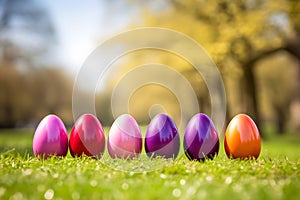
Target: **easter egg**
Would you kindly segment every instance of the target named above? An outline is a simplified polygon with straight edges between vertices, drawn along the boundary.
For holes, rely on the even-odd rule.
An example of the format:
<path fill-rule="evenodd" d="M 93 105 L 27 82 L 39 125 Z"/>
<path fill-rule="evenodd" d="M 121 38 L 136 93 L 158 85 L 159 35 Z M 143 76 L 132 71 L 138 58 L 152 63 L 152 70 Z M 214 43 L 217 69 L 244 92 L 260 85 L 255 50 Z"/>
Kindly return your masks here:
<path fill-rule="evenodd" d="M 41 156 L 45 158 L 46 158 L 52 155 L 61 156 L 66 156 L 66 155 L 68 151 L 68 136 L 67 131 L 63 123 L 60 118 L 55 115 L 49 115 L 44 118 L 41 121 L 35 131 L 33 141 L 33 151 L 35 156 Z"/>
<path fill-rule="evenodd" d="M 160 156 L 166 158 L 176 158 L 179 152 L 180 144 L 180 139 L 177 128 L 174 122 L 168 115 L 164 114 L 157 114 L 151 121 L 149 125 L 146 133 L 145 142 L 145 150 L 147 154 L 149 157 L 153 157 Z"/>
<path fill-rule="evenodd" d="M 110 129 L 107 143 L 108 151 L 111 157 L 114 158 L 132 158 L 136 157 L 141 153 L 142 147 L 142 137 L 141 132 L 138 125 L 136 121 L 131 115 L 127 114 L 123 114 L 116 119 Z"/>
<path fill-rule="evenodd" d="M 229 124 L 226 131 L 224 141 L 224 145 L 226 153 L 228 157 L 237 158 L 242 158 L 240 159 L 255 157 L 253 158 L 258 158 L 261 148 L 261 144 L 260 135 L 255 123 L 250 117 L 244 114 L 239 114 L 232 119 Z"/>
<path fill-rule="evenodd" d="M 192 117 L 187 126 L 184 136 L 184 148 L 186 156 L 191 160 L 203 160 L 207 158 L 213 159 L 216 154 L 217 156 L 219 149 L 219 139 L 217 131 L 211 119 L 207 115 L 200 113 Z"/>
<path fill-rule="evenodd" d="M 70 152 L 73 157 L 77 156 L 81 156 L 83 154 L 97 158 L 100 158 L 104 151 L 105 147 L 105 138 L 104 131 L 101 124 L 97 118 L 94 115 L 90 114 L 85 114 L 83 115 L 77 119 L 71 131 L 70 136 L 69 146 L 70 148 Z"/>

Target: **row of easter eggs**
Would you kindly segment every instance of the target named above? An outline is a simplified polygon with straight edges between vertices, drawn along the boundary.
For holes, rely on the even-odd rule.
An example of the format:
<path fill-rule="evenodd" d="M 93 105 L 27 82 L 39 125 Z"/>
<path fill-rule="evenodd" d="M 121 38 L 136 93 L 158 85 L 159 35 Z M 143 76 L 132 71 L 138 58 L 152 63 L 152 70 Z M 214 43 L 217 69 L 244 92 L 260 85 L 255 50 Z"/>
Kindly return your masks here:
<path fill-rule="evenodd" d="M 104 131 L 100 122 L 93 114 L 83 114 L 75 123 L 71 131 L 69 141 L 67 131 L 62 121 L 55 115 L 48 115 L 39 124 L 35 132 L 33 140 L 33 151 L 35 156 L 40 156 L 47 157 L 53 155 L 66 156 L 69 147 L 72 157 L 84 155 L 100 158 L 104 152 L 106 141 Z M 219 136 L 215 127 L 211 119 L 205 114 L 200 113 L 191 118 L 185 130 L 183 145 L 186 156 L 191 160 L 203 160 L 206 158 L 212 158 L 219 153 Z M 225 134 L 224 145 L 227 156 L 233 158 L 247 158 L 252 157 L 256 158 L 259 157 L 261 145 L 259 132 L 253 120 L 248 116 L 244 114 L 239 114 L 232 119 L 228 126 Z M 179 152 L 180 146 L 180 137 L 175 123 L 167 114 L 157 114 L 151 121 L 148 127 L 145 138 L 145 151 L 149 157 L 154 157 L 159 156 L 167 158 L 176 158 Z M 116 119 L 109 132 L 107 142 L 107 147 L 109 155 L 113 158 L 132 158 L 138 156 L 142 150 L 142 135 L 139 127 L 135 119 L 130 114 L 123 114 Z"/>

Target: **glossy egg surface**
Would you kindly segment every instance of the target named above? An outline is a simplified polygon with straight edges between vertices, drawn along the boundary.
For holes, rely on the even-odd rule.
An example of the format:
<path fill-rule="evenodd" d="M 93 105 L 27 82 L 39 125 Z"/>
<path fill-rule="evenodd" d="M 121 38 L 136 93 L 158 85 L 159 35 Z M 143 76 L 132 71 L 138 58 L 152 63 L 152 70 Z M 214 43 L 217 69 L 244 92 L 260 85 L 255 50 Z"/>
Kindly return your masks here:
<path fill-rule="evenodd" d="M 73 157 L 76 156 L 80 156 L 83 154 L 97 158 L 100 158 L 103 153 L 105 149 L 105 136 L 103 128 L 101 124 L 97 118 L 94 115 L 90 114 L 85 114 L 78 118 L 73 127 L 70 134 L 70 139 L 69 144 L 70 148 L 70 152 Z"/>
<path fill-rule="evenodd" d="M 239 114 L 232 119 L 228 126 L 225 134 L 224 143 L 225 150 L 228 157 L 237 158 L 252 158 L 250 157 L 258 158 L 261 148 L 261 144 L 260 135 L 255 123 L 248 115 L 243 114 Z"/>
<path fill-rule="evenodd" d="M 187 126 L 184 137 L 184 148 L 186 156 L 191 160 L 203 160 L 206 158 L 212 158 L 218 154 L 219 148 L 219 139 L 217 131 L 211 119 L 205 114 L 199 113 L 192 117 Z"/>
<path fill-rule="evenodd" d="M 173 120 L 168 115 L 164 114 L 157 114 L 151 121 L 149 125 L 146 133 L 145 144 L 145 148 L 146 152 L 149 157 L 154 157 L 159 156 L 167 158 L 176 158 L 179 152 L 180 144 L 180 139 L 178 131 L 176 126 Z"/>
<path fill-rule="evenodd" d="M 131 115 L 127 114 L 123 114 L 118 117 L 113 124 L 109 132 L 108 140 L 107 145 L 108 151 L 111 157 L 114 158 L 132 158 L 137 156 L 141 153 L 142 147 L 142 137 L 141 132 L 138 125 L 136 121 Z"/>
<path fill-rule="evenodd" d="M 65 126 L 60 118 L 55 115 L 51 114 L 42 119 L 35 131 L 33 141 L 33 151 L 35 156 L 42 156 L 46 158 L 52 155 L 61 156 L 66 156 L 66 155 L 68 151 L 68 135 Z"/>

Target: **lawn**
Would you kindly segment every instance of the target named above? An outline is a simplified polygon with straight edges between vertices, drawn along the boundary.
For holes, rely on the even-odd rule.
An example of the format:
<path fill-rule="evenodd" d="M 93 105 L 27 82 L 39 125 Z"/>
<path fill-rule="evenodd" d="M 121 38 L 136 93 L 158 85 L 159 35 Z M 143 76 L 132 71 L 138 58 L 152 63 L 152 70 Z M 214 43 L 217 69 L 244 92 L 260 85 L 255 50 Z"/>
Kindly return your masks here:
<path fill-rule="evenodd" d="M 138 159 L 130 160 L 110 159 L 106 151 L 102 159 L 97 160 L 86 157 L 73 158 L 69 155 L 65 158 L 59 158 L 53 157 L 46 160 L 41 160 L 33 157 L 31 148 L 33 131 L 29 130 L 2 130 L 0 134 L 0 199 L 178 199 L 300 199 L 300 142 L 299 137 L 290 136 L 276 137 L 269 137 L 269 140 L 263 142 L 261 155 L 258 160 L 230 160 L 226 156 L 222 145 L 217 158 L 203 162 L 189 161 L 183 154 L 174 161 L 162 159 L 148 159 L 144 154 Z"/>

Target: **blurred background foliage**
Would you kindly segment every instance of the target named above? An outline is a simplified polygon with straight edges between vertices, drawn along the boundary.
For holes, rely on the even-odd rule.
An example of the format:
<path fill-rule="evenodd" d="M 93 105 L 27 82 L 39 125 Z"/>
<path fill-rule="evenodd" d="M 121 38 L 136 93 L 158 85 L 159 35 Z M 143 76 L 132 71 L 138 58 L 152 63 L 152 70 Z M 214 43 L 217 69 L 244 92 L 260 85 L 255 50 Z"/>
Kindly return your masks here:
<path fill-rule="evenodd" d="M 113 0 L 100 4 L 107 7 L 108 13 L 123 10 L 124 14 L 116 17 L 125 17 L 133 12 L 135 17 L 127 25 L 127 29 L 139 27 L 160 27 L 169 28 L 186 34 L 202 45 L 218 66 L 225 84 L 227 99 L 227 120 L 231 119 L 236 113 L 248 113 L 255 121 L 261 130 L 270 127 L 278 133 L 293 132 L 300 132 L 300 2 L 296 0 L 233 0 L 213 0 L 209 1 L 197 0 L 139 1 L 135 0 L 119 1 Z M 56 39 L 55 26 L 47 13 L 47 9 L 35 1 L 0 0 L 0 128 L 6 128 L 30 126 L 34 127 L 39 120 L 48 113 L 54 113 L 61 117 L 69 126 L 73 123 L 72 112 L 72 89 L 74 77 L 61 66 L 55 66 L 45 58 Z M 167 52 L 148 49 L 131 53 L 118 59 L 111 68 L 115 69 L 103 88 L 96 93 L 96 102 L 97 114 L 104 125 L 110 125 L 113 121 L 111 110 L 111 94 L 114 87 L 124 74 L 144 63 L 160 63 L 171 67 L 180 72 L 191 84 L 197 96 L 201 112 L 210 114 L 210 97 L 205 83 L 202 78 L 189 63 L 177 56 Z M 141 123 L 146 124 L 155 113 L 161 112 L 162 108 L 154 105 L 159 104 L 163 105 L 163 109 L 178 121 L 180 109 L 175 95 L 166 88 L 156 85 L 147 85 L 134 92 L 129 102 L 131 114 Z M 83 95 L 90 91 L 82 91 Z M 167 37 L 164 42 L 169 42 Z M 179 40 L 176 45 L 181 45 Z"/>

